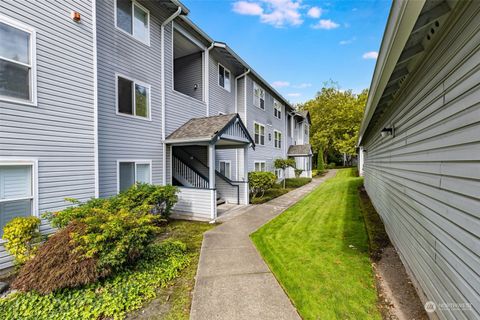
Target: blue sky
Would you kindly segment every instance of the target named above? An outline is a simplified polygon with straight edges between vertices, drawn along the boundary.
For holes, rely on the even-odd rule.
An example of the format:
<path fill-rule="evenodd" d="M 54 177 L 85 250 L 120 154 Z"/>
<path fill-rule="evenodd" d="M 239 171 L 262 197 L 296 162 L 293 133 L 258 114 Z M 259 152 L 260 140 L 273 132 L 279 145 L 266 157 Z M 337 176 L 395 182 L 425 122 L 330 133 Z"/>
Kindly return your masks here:
<path fill-rule="evenodd" d="M 286 98 L 295 103 L 313 98 L 324 82 L 331 79 L 339 83 L 341 89 L 351 89 L 357 92 L 369 87 L 391 2 L 386 0 L 356 1 L 246 0 L 239 1 L 204 0 L 182 0 L 191 11 L 189 17 L 215 40 L 226 42 Z"/>

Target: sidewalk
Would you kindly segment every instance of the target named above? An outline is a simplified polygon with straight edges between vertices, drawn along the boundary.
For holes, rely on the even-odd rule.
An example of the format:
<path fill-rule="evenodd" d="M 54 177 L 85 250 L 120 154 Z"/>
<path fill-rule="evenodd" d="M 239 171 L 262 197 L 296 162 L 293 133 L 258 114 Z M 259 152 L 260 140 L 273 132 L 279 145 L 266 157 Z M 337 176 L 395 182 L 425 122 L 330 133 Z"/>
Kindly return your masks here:
<path fill-rule="evenodd" d="M 300 319 L 299 315 L 287 296 L 250 240 L 249 235 L 260 227 L 298 201 L 327 179 L 335 175 L 336 170 L 330 170 L 324 177 L 315 179 L 309 184 L 299 188 L 264 204 L 248 207 L 241 213 L 217 227 L 205 233 L 197 273 L 190 318 L 194 320 L 215 319 Z"/>

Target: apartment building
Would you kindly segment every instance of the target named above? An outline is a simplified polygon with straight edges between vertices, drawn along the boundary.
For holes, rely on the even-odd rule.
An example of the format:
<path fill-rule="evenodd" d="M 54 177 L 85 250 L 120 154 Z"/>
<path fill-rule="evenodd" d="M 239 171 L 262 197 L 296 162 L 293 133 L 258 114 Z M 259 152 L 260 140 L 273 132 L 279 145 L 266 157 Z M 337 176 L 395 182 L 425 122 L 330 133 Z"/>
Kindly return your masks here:
<path fill-rule="evenodd" d="M 248 203 L 248 171 L 274 171 L 273 162 L 276 158 L 294 157 L 304 176 L 311 176 L 311 150 L 308 144 L 309 116 L 297 111 L 252 68 L 226 44 L 213 40 L 187 18 L 189 10 L 176 0 L 142 1 L 120 0 L 103 1 L 69 0 L 54 2 L 46 0 L 32 1 L 0 1 L 0 235 L 5 224 L 15 216 L 40 215 L 44 212 L 60 210 L 69 204 L 63 199 L 71 196 L 83 202 L 94 197 L 108 197 L 126 189 L 136 182 L 177 185 L 180 191 L 175 213 L 191 218 L 209 220 L 216 219 L 218 206 L 225 202 L 242 205 Z M 12 266 L 12 260 L 0 244 L 0 269 Z M 50 226 L 44 220 L 40 231 L 48 233 Z"/>

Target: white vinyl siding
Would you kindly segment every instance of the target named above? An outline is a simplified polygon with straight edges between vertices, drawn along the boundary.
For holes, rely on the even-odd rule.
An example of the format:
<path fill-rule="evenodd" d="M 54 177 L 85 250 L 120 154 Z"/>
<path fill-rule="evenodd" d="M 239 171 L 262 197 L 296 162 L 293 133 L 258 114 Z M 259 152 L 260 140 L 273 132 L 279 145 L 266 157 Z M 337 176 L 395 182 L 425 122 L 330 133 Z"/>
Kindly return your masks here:
<path fill-rule="evenodd" d="M 218 64 L 218 85 L 226 90 L 230 92 L 231 90 L 231 74 L 229 70 L 220 64 Z"/>
<path fill-rule="evenodd" d="M 259 86 L 258 85 L 258 84 L 254 82 L 253 91 L 253 96 L 254 100 L 253 102 L 254 106 L 255 106 L 263 110 L 265 110 L 265 90 Z"/>
<path fill-rule="evenodd" d="M 230 161 L 222 160 L 219 163 L 219 170 L 221 174 L 222 174 L 229 179 L 231 179 L 231 163 Z"/>
<path fill-rule="evenodd" d="M 126 190 L 136 183 L 151 183 L 151 161 L 147 160 L 131 161 L 124 160 L 126 161 L 118 161 L 118 191 L 121 192 Z"/>
<path fill-rule="evenodd" d="M 265 172 L 266 170 L 266 162 L 264 161 L 255 161 L 254 164 L 254 170 L 256 171 L 260 171 Z"/>
<path fill-rule="evenodd" d="M 35 48 L 35 30 L 8 18 L 0 16 L 0 100 L 13 102 L 17 102 L 31 104 L 36 104 L 36 76 L 35 61 L 36 57 Z"/>
<path fill-rule="evenodd" d="M 117 107 L 117 114 L 137 117 L 150 120 L 150 85 L 122 76 L 117 75 L 117 91 L 116 95 Z"/>
<path fill-rule="evenodd" d="M 274 147 L 278 149 L 280 149 L 282 144 L 282 133 L 280 131 L 274 130 Z"/>
<path fill-rule="evenodd" d="M 127 0 L 116 0 L 116 11 L 115 15 L 116 21 L 116 27 L 126 33 L 146 44 L 149 45 L 150 41 L 150 22 L 149 11 L 135 1 Z"/>
<path fill-rule="evenodd" d="M 282 106 L 279 101 L 278 102 L 275 98 L 273 104 L 274 115 L 277 119 L 281 119 L 282 117 Z"/>
<path fill-rule="evenodd" d="M 7 223 L 16 217 L 22 217 L 29 216 L 35 213 L 35 204 L 34 163 L 24 164 L 26 163 L 14 163 L 4 164 L 0 163 L 0 239 L 3 234 L 3 229 Z"/>
<path fill-rule="evenodd" d="M 255 130 L 254 135 L 254 141 L 256 145 L 265 145 L 265 126 L 259 123 L 255 123 L 254 126 Z"/>

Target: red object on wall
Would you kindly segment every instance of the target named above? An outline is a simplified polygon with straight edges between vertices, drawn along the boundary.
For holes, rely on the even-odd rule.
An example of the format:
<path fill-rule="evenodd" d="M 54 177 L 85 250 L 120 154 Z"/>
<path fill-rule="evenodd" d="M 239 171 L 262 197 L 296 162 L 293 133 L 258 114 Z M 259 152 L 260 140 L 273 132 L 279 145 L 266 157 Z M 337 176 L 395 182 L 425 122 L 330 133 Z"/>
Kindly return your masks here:
<path fill-rule="evenodd" d="M 72 11 L 71 14 L 71 18 L 75 21 L 77 22 L 81 20 L 81 16 L 80 13 L 76 11 Z"/>

